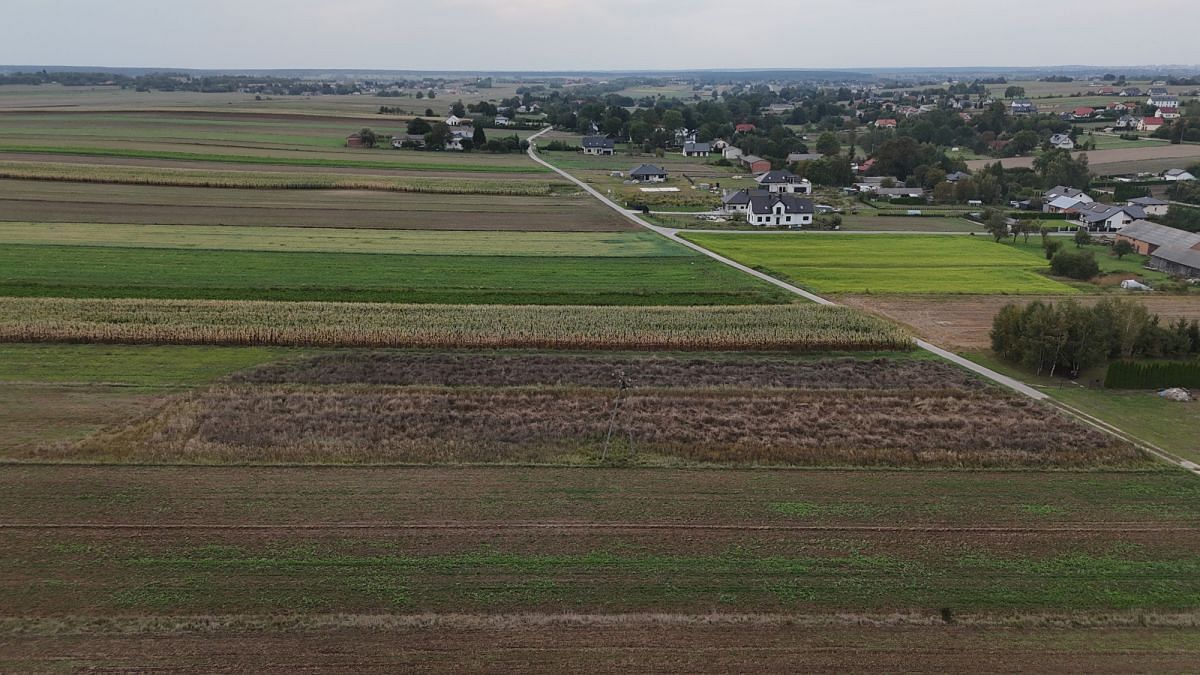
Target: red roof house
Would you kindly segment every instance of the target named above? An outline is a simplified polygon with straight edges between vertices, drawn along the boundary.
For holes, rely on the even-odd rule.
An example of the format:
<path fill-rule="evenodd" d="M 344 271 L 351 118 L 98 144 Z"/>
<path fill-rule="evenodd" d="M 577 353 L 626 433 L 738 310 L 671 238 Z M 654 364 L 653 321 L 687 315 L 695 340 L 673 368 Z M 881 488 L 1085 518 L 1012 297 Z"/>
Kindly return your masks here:
<path fill-rule="evenodd" d="M 893 128 L 893 129 L 897 127 L 897 120 L 889 118 L 882 118 L 876 120 L 874 124 L 878 128 Z"/>
<path fill-rule="evenodd" d="M 747 133 L 756 131 L 756 125 L 747 123 L 737 124 L 734 131 L 741 133 Z"/>

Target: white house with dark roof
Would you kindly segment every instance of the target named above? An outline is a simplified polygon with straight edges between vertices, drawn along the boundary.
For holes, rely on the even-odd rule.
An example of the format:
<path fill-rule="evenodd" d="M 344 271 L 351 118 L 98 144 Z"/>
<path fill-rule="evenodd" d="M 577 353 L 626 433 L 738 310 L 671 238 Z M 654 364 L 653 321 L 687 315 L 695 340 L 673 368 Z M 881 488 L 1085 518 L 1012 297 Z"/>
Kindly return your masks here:
<path fill-rule="evenodd" d="M 770 196 L 769 192 L 765 190 L 751 189 L 741 189 L 737 190 L 726 191 L 722 197 L 722 210 L 727 213 L 732 214 L 744 214 L 748 211 L 751 199 L 756 196 L 761 197 Z"/>
<path fill-rule="evenodd" d="M 581 145 L 583 154 L 587 155 L 608 156 L 614 155 L 615 151 L 615 141 L 606 137 L 600 136 L 589 136 L 584 138 Z"/>
<path fill-rule="evenodd" d="M 667 171 L 657 166 L 648 164 L 642 164 L 629 172 L 630 178 L 640 182 L 665 182 L 668 177 Z"/>
<path fill-rule="evenodd" d="M 1195 176 L 1189 172 L 1183 169 L 1168 169 L 1162 175 L 1162 179 L 1169 181 L 1187 181 L 1196 180 Z"/>
<path fill-rule="evenodd" d="M 812 183 L 806 179 L 802 179 L 791 172 L 786 170 L 772 170 L 755 178 L 758 185 L 772 194 L 798 194 L 811 195 L 813 190 Z"/>
<path fill-rule="evenodd" d="M 1116 232 L 1138 220 L 1144 219 L 1146 214 L 1141 207 L 1126 205 L 1112 205 L 1096 202 L 1079 209 L 1077 219 L 1080 225 L 1090 230 L 1109 232 Z"/>
<path fill-rule="evenodd" d="M 1128 200 L 1127 206 L 1140 206 L 1147 216 L 1160 216 L 1167 215 L 1170 205 L 1168 201 L 1152 197 L 1141 197 Z"/>
<path fill-rule="evenodd" d="M 1049 138 L 1049 143 L 1052 148 L 1072 150 L 1075 148 L 1075 143 L 1069 134 L 1054 134 Z"/>
<path fill-rule="evenodd" d="M 750 196 L 746 217 L 748 223 L 759 226 L 802 227 L 813 223 L 815 208 L 811 200 L 798 198 L 788 194 L 769 194 L 764 195 L 758 194 Z"/>
<path fill-rule="evenodd" d="M 708 157 L 712 151 L 712 146 L 708 143 L 693 142 L 684 143 L 682 151 L 682 155 L 686 157 Z"/>
<path fill-rule="evenodd" d="M 1147 102 L 1149 106 L 1157 108 L 1179 108 L 1179 100 L 1177 96 L 1166 94 L 1153 94 L 1149 97 Z"/>

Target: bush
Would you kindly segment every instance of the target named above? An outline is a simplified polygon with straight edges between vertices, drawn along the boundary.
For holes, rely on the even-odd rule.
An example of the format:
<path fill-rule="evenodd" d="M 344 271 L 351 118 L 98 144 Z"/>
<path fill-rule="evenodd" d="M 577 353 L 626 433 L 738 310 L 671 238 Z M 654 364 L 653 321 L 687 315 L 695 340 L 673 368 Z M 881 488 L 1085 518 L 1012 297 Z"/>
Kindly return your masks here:
<path fill-rule="evenodd" d="M 1080 280 L 1088 280 L 1093 278 L 1101 272 L 1092 252 L 1088 251 L 1073 252 L 1061 250 L 1052 256 L 1050 267 L 1054 275 Z"/>
<path fill-rule="evenodd" d="M 1047 239 L 1043 245 L 1047 261 L 1052 261 L 1056 255 L 1062 248 L 1063 245 L 1061 241 Z"/>
<path fill-rule="evenodd" d="M 1125 361 L 1114 362 L 1109 366 L 1104 384 L 1105 388 L 1124 389 L 1163 389 L 1173 387 L 1200 388 L 1200 360 L 1186 361 L 1145 362 Z"/>

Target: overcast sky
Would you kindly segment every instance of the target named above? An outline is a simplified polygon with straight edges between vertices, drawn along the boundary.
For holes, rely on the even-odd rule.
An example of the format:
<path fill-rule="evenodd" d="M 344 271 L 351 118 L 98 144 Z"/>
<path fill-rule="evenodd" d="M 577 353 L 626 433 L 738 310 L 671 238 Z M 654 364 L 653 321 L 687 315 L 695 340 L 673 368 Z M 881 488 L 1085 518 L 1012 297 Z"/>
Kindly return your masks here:
<path fill-rule="evenodd" d="M 1140 4 L 1114 0 L 1004 0 L 856 0 L 850 3 L 819 0 L 411 0 L 0 0 L 0 63 L 129 67 L 462 70 L 516 70 L 973 66 L 1037 66 L 1071 64 L 1200 64 L 1200 0 L 1161 0 Z"/>

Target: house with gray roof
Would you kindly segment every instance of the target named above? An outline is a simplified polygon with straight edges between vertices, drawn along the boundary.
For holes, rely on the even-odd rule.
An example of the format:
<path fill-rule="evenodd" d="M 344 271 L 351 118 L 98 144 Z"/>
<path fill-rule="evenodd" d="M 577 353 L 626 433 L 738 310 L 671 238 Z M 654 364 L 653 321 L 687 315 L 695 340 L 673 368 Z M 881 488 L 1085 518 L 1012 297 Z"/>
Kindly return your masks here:
<path fill-rule="evenodd" d="M 1091 203 L 1094 201 L 1088 194 L 1081 190 L 1061 185 L 1057 185 L 1043 193 L 1043 202 L 1050 202 L 1060 197 L 1066 197 L 1073 198 L 1080 202 Z"/>
<path fill-rule="evenodd" d="M 610 156 L 614 155 L 615 149 L 615 140 L 601 136 L 588 136 L 583 139 L 582 144 L 583 154 L 588 155 Z"/>
<path fill-rule="evenodd" d="M 788 170 L 772 170 L 757 177 L 756 181 L 760 187 L 774 194 L 812 194 L 813 189 L 810 181 L 800 178 Z"/>
<path fill-rule="evenodd" d="M 734 214 L 745 214 L 748 210 L 752 197 L 766 197 L 771 195 L 767 190 L 747 188 L 733 191 L 726 191 L 722 198 L 722 210 L 727 213 Z"/>
<path fill-rule="evenodd" d="M 964 179 L 971 178 L 971 174 L 966 172 L 956 171 L 951 173 L 947 174 L 945 180 L 952 183 L 956 183 Z"/>
<path fill-rule="evenodd" d="M 1160 216 L 1167 215 L 1170 205 L 1169 201 L 1164 200 L 1152 197 L 1141 197 L 1128 200 L 1127 205 L 1141 207 L 1147 216 Z"/>
<path fill-rule="evenodd" d="M 789 153 L 786 160 L 788 164 L 794 164 L 800 162 L 816 161 L 825 157 L 819 153 Z"/>
<path fill-rule="evenodd" d="M 1148 265 L 1152 268 L 1174 276 L 1192 279 L 1200 277 L 1200 244 L 1192 246 L 1179 245 L 1159 248 L 1152 254 Z"/>
<path fill-rule="evenodd" d="M 1168 169 L 1162 175 L 1163 179 L 1169 181 L 1187 181 L 1196 180 L 1195 176 L 1189 172 L 1183 169 Z"/>
<path fill-rule="evenodd" d="M 1049 138 L 1049 143 L 1052 148 L 1064 149 L 1071 150 L 1075 148 L 1075 143 L 1069 134 L 1054 134 Z"/>
<path fill-rule="evenodd" d="M 708 157 L 712 151 L 712 147 L 710 143 L 688 142 L 683 145 L 682 154 L 686 157 Z"/>
<path fill-rule="evenodd" d="M 1125 205 L 1111 205 L 1098 202 L 1094 202 L 1079 209 L 1077 219 L 1081 226 L 1093 231 L 1115 232 L 1120 230 L 1137 220 L 1144 219 L 1146 214 L 1141 207 Z"/>
<path fill-rule="evenodd" d="M 747 220 L 750 224 L 762 226 L 801 227 L 813 224 L 815 206 L 811 200 L 798 198 L 788 194 L 769 194 L 751 194 L 747 211 Z"/>
<path fill-rule="evenodd" d="M 1129 241 L 1133 246 L 1135 251 L 1142 255 L 1151 255 L 1161 248 L 1181 247 L 1190 248 L 1200 245 L 1200 234 L 1193 233 L 1144 220 L 1137 220 L 1123 228 L 1116 236 L 1117 241 L 1124 240 Z"/>
<path fill-rule="evenodd" d="M 629 172 L 630 178 L 640 182 L 664 182 L 668 179 L 668 174 L 666 170 L 654 165 L 646 164 L 642 164 Z"/>

